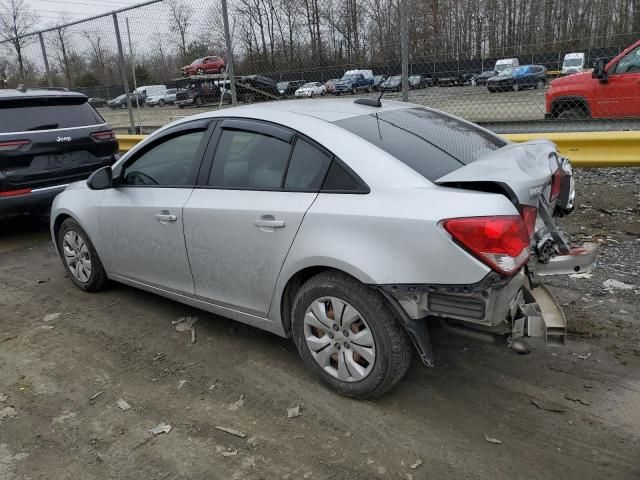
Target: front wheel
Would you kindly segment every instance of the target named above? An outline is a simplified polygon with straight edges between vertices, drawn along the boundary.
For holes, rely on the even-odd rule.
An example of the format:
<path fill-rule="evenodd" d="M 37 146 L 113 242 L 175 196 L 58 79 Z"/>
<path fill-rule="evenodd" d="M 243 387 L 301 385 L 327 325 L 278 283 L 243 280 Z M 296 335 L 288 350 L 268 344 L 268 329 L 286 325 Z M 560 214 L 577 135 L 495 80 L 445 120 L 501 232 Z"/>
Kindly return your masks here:
<path fill-rule="evenodd" d="M 513 85 L 513 90 L 514 92 L 518 92 L 519 90 L 519 83 L 518 85 L 517 83 Z"/>
<path fill-rule="evenodd" d="M 79 288 L 86 291 L 95 292 L 104 289 L 108 280 L 100 259 L 91 241 L 86 233 L 75 220 L 68 218 L 63 222 L 59 231 L 57 240 L 59 253 L 68 274 L 75 285 Z"/>
<path fill-rule="evenodd" d="M 158 105 L 160 107 L 164 107 L 165 103 L 163 100 L 159 100 Z"/>
<path fill-rule="evenodd" d="M 357 89 L 356 87 L 352 87 L 351 93 L 354 95 L 357 94 Z"/>
<path fill-rule="evenodd" d="M 292 329 L 294 342 L 305 365 L 319 376 L 322 381 L 341 394 L 356 398 L 365 398 L 381 395 L 390 389 L 404 376 L 411 362 L 412 350 L 410 339 L 385 299 L 380 293 L 341 272 L 329 271 L 313 277 L 302 286 L 294 299 L 292 311 Z"/>

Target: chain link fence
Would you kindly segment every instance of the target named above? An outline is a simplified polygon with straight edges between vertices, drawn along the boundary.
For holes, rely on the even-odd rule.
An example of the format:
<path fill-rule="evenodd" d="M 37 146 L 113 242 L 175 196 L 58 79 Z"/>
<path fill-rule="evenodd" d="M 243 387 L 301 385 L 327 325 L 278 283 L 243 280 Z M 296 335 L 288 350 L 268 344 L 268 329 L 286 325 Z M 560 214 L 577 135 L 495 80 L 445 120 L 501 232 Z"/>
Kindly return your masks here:
<path fill-rule="evenodd" d="M 43 23 L 25 0 L 0 0 L 0 83 L 8 87 L 63 87 L 86 94 L 101 114 L 119 131 L 149 132 L 177 118 L 210 109 L 223 108 L 232 103 L 267 101 L 305 101 L 306 97 L 363 96 L 403 99 L 401 26 L 402 9 L 407 8 L 406 88 L 404 96 L 408 101 L 440 109 L 503 132 L 638 129 L 640 114 L 640 48 L 634 48 L 606 71 L 602 66 L 640 39 L 640 2 L 633 0 L 408 0 L 228 0 L 228 4 L 203 0 L 157 0 L 78 22 L 65 22 L 64 18 L 33 34 Z M 228 41 L 225 37 L 224 6 L 228 11 Z M 597 79 L 589 71 L 598 62 Z"/>

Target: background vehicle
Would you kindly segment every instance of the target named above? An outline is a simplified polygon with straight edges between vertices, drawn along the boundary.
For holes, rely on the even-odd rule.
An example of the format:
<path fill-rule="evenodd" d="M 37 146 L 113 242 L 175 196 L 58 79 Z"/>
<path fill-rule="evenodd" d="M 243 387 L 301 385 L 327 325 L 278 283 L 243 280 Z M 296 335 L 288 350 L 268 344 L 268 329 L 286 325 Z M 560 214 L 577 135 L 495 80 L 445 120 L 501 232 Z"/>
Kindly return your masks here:
<path fill-rule="evenodd" d="M 413 341 L 426 365 L 433 364 L 427 323 L 438 317 L 446 325 L 511 336 L 511 348 L 524 352 L 524 336 L 530 334 L 561 342 L 566 334 L 566 319 L 547 329 L 546 315 L 562 316 L 560 308 L 545 289 L 528 283 L 526 272 L 543 255 L 553 257 L 553 272 L 573 273 L 578 260 L 584 272 L 593 267 L 595 249 L 570 250 L 550 217 L 553 212 L 565 214 L 572 210 L 574 194 L 569 162 L 556 154 L 554 145 L 544 139 L 513 145 L 490 132 L 460 119 L 420 106 L 386 101 L 378 107 L 359 98 L 356 102 L 329 100 L 280 102 L 209 112 L 169 124 L 126 153 L 114 167 L 100 169 L 87 181 L 73 184 L 54 201 L 51 218 L 52 237 L 71 281 L 83 291 L 100 291 L 109 278 L 293 339 L 305 365 L 323 381 L 342 394 L 359 398 L 383 394 L 402 378 L 411 363 Z M 538 275 L 551 273 L 549 265 L 535 264 Z M 540 252 L 538 240 L 549 247 Z"/>
<path fill-rule="evenodd" d="M 284 97 L 295 94 L 296 90 L 307 82 L 304 80 L 295 80 L 291 81 L 285 81 L 277 83 L 277 87 L 280 95 Z"/>
<path fill-rule="evenodd" d="M 401 83 L 402 79 L 401 75 L 389 76 L 381 85 L 380 88 L 381 91 L 393 91 L 400 92 L 402 88 Z"/>
<path fill-rule="evenodd" d="M 380 89 L 381 84 L 387 79 L 387 75 L 375 75 L 374 78 L 373 86 L 372 87 L 374 91 L 379 91 Z"/>
<path fill-rule="evenodd" d="M 327 93 L 335 93 L 335 86 L 339 79 L 331 79 L 326 82 L 325 83 L 325 89 Z"/>
<path fill-rule="evenodd" d="M 225 71 L 225 62 L 220 56 L 206 56 L 208 57 L 199 58 L 195 60 L 190 64 L 181 68 L 182 74 L 184 76 L 221 73 Z"/>
<path fill-rule="evenodd" d="M 326 92 L 323 84 L 319 82 L 308 82 L 303 85 L 295 91 L 295 97 L 309 97 L 311 98 L 317 95 L 324 96 Z"/>
<path fill-rule="evenodd" d="M 460 81 L 460 76 L 456 73 L 445 73 L 437 76 L 436 80 L 436 84 L 441 87 L 458 86 Z"/>
<path fill-rule="evenodd" d="M 419 89 L 424 88 L 425 84 L 423 82 L 422 76 L 420 75 L 412 75 L 408 77 L 409 88 L 412 89 Z"/>
<path fill-rule="evenodd" d="M 180 108 L 192 105 L 199 106 L 216 102 L 219 102 L 221 93 L 219 82 L 212 78 L 207 79 L 191 79 L 188 83 L 177 82 L 178 86 L 175 103 Z"/>
<path fill-rule="evenodd" d="M 0 90 L 0 127 L 0 215 L 45 210 L 50 206 L 54 197 L 70 183 L 87 178 L 95 169 L 115 163 L 118 144 L 112 129 L 88 102 L 88 98 L 80 93 L 50 90 L 27 89 L 21 90 Z"/>
<path fill-rule="evenodd" d="M 519 62 L 518 58 L 508 58 L 504 59 L 498 59 L 494 67 L 494 71 L 498 73 L 507 68 L 519 67 Z"/>
<path fill-rule="evenodd" d="M 107 106 L 112 109 L 118 109 L 116 108 L 127 109 L 127 104 L 126 95 L 123 94 L 107 102 Z M 145 100 L 141 94 L 130 93 L 131 104 L 133 108 L 137 108 L 139 105 L 143 105 Z"/>
<path fill-rule="evenodd" d="M 597 60 L 593 71 L 586 71 L 553 80 L 546 94 L 546 118 L 581 118 L 636 117 L 640 116 L 640 40 L 623 51 L 607 63 L 602 59 Z"/>
<path fill-rule="evenodd" d="M 580 72 L 584 70 L 585 64 L 585 53 L 567 53 L 564 57 L 561 72 L 562 75 L 567 75 Z"/>
<path fill-rule="evenodd" d="M 547 81 L 546 67 L 538 65 L 526 65 L 518 67 L 509 67 L 503 70 L 497 75 L 488 79 L 486 84 L 489 91 L 491 92 L 512 90 L 517 91 L 521 89 L 532 88 L 538 89 L 544 87 Z"/>
<path fill-rule="evenodd" d="M 147 107 L 148 106 L 152 107 L 157 105 L 161 107 L 165 105 L 169 105 L 174 103 L 175 101 L 177 89 L 168 89 L 163 92 L 150 95 L 147 95 L 145 103 Z"/>
<path fill-rule="evenodd" d="M 89 97 L 88 102 L 92 107 L 96 108 L 105 107 L 107 104 L 107 100 L 103 98 L 99 98 L 95 97 L 94 98 L 90 98 Z"/>
<path fill-rule="evenodd" d="M 459 78 L 458 85 L 461 86 L 471 85 L 472 80 L 476 75 L 477 74 L 467 72 L 465 73 L 460 74 Z"/>
<path fill-rule="evenodd" d="M 342 93 L 350 93 L 354 94 L 360 91 L 365 90 L 370 92 L 373 90 L 374 78 L 373 74 L 371 70 L 350 70 L 344 73 L 346 74 L 335 84 L 335 94 L 338 95 Z"/>
<path fill-rule="evenodd" d="M 492 70 L 490 71 L 485 71 L 481 73 L 474 76 L 471 81 L 472 86 L 481 86 L 486 85 L 488 79 L 489 79 L 497 75 L 497 72 L 496 72 Z"/>

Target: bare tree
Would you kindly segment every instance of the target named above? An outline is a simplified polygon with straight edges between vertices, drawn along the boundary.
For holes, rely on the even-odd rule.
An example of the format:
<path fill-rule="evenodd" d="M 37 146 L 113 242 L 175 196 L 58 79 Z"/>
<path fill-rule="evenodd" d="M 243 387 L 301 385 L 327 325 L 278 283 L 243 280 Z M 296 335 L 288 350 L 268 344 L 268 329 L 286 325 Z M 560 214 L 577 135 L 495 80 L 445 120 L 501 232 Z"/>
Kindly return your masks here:
<path fill-rule="evenodd" d="M 193 13 L 193 9 L 188 5 L 178 0 L 172 0 L 168 3 L 170 11 L 170 27 L 171 31 L 178 34 L 179 38 L 179 42 L 180 53 L 184 62 L 186 60 L 187 52 L 187 32 L 192 23 Z"/>
<path fill-rule="evenodd" d="M 24 79 L 25 75 L 25 68 L 23 56 L 23 49 L 36 40 L 36 36 L 25 36 L 28 32 L 32 31 L 38 20 L 37 15 L 32 11 L 28 7 L 23 0 L 3 0 L 0 4 L 0 38 L 10 43 L 13 47 L 17 56 L 20 79 Z"/>

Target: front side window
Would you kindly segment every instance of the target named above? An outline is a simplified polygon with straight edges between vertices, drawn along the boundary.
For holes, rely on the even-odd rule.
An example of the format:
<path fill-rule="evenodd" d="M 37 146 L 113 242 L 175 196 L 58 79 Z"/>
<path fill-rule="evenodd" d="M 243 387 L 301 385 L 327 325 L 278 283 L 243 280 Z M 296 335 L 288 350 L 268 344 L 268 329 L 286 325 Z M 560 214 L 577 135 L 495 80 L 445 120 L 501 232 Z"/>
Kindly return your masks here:
<path fill-rule="evenodd" d="M 277 189 L 281 188 L 291 151 L 291 144 L 277 138 L 253 132 L 230 130 L 223 130 L 216 151 L 208 184 L 215 187 L 228 188 L 257 189 Z"/>
<path fill-rule="evenodd" d="M 640 46 L 631 51 L 627 55 L 620 59 L 615 69 L 615 74 L 636 73 L 640 73 Z"/>
<path fill-rule="evenodd" d="M 139 156 L 131 163 L 125 166 L 122 175 L 122 184 L 133 186 L 184 186 L 193 185 L 193 171 L 194 165 L 199 159 L 197 154 L 204 135 L 205 131 L 185 133 L 170 138 L 154 146 Z"/>

